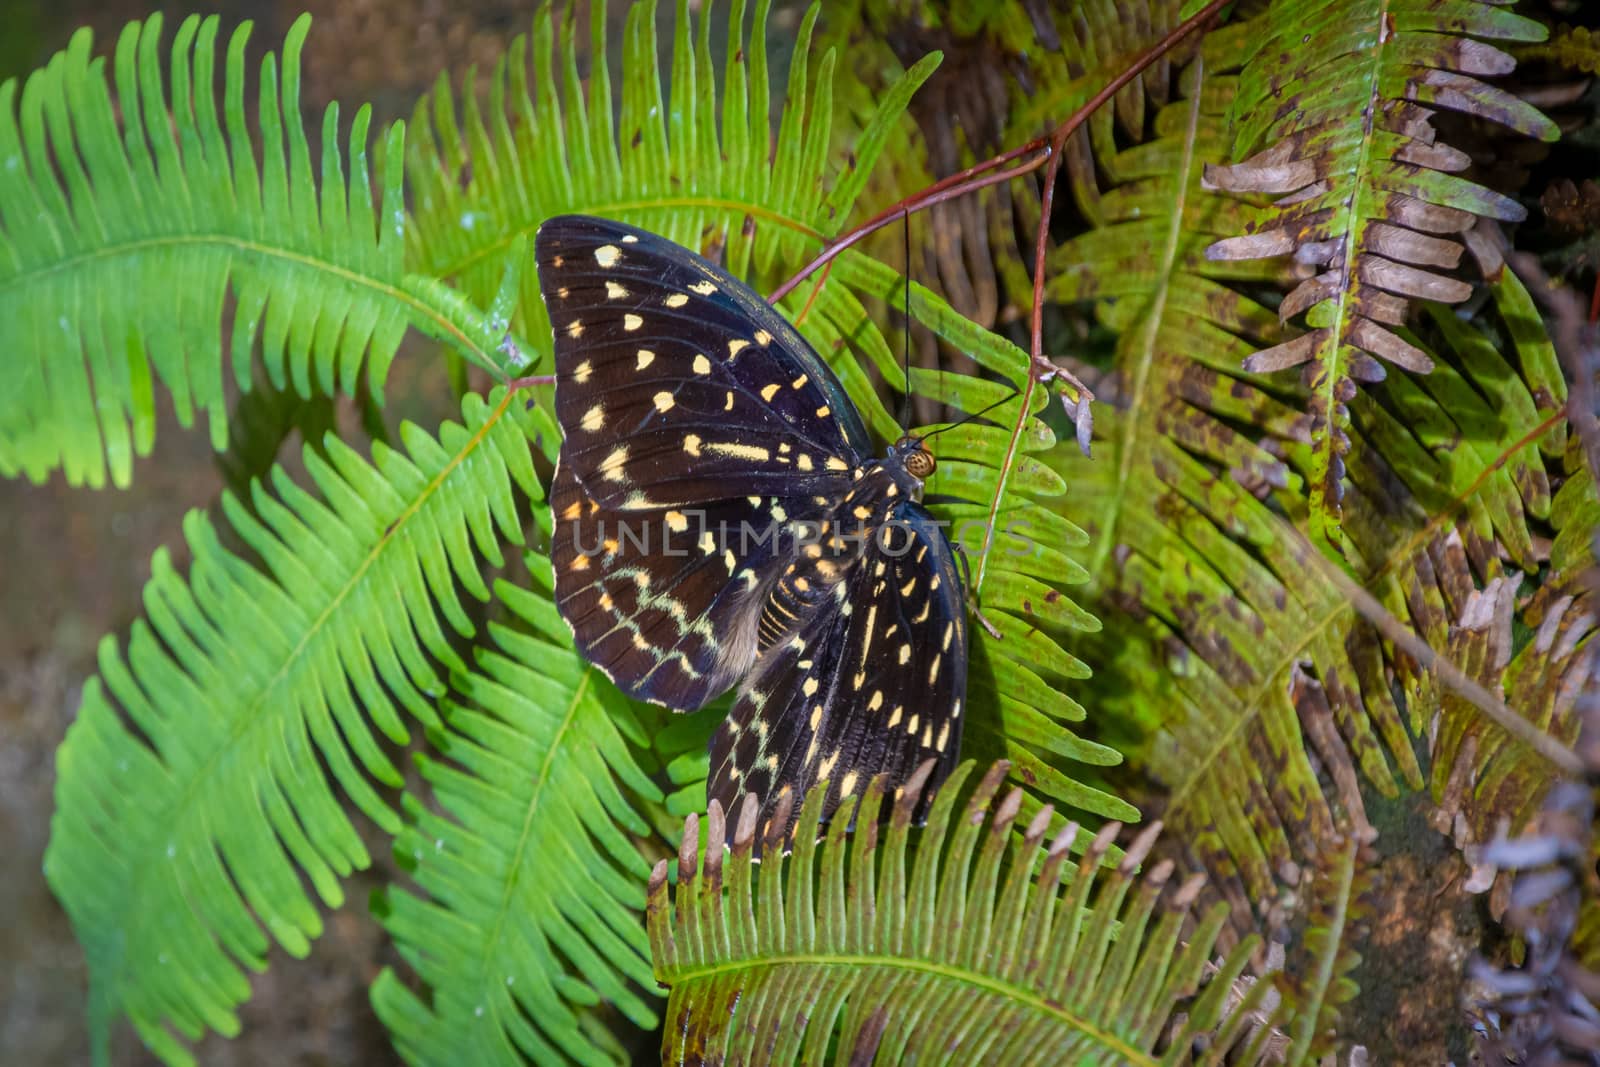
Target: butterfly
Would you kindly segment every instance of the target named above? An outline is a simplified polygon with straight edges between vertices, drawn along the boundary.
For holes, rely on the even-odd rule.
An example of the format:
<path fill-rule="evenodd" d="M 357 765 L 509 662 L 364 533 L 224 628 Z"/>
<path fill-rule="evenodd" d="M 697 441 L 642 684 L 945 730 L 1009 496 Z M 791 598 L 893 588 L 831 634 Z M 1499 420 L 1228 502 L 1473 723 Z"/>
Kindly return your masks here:
<path fill-rule="evenodd" d="M 732 710 L 710 740 L 708 795 L 732 815 L 752 795 L 765 838 L 777 811 L 792 813 L 776 833 L 787 839 L 801 795 L 825 781 L 824 820 L 881 772 L 894 790 L 931 759 L 933 787 L 951 771 L 959 750 L 968 664 L 964 595 L 951 545 L 921 499 L 935 460 L 920 438 L 904 434 L 878 458 L 861 418 L 833 371 L 789 323 L 749 287 L 704 257 L 649 232 L 591 216 L 558 216 L 543 222 L 535 241 L 539 281 L 554 333 L 556 415 L 564 436 L 552 485 L 552 558 L 557 605 L 583 655 L 630 696 L 688 712 L 736 687 Z"/>

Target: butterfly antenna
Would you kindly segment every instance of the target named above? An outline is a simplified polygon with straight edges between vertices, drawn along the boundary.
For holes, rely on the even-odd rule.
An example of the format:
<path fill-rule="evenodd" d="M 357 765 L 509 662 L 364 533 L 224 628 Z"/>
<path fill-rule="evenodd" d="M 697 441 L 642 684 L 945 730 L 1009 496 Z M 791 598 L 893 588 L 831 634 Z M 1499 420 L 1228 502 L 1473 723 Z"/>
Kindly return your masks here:
<path fill-rule="evenodd" d="M 970 414 L 955 422 L 923 434 L 920 439 L 925 442 L 938 434 L 954 429 L 984 415 L 1020 396 L 1020 391 L 1014 388 L 1009 394 L 978 411 Z"/>
<path fill-rule="evenodd" d="M 904 263 L 904 303 L 905 325 L 903 368 L 904 372 L 904 388 L 902 398 L 900 424 L 902 431 L 909 430 L 911 411 L 910 361 L 911 357 L 911 333 L 912 325 L 910 295 L 911 254 L 910 217 L 909 209 L 903 209 Z"/>

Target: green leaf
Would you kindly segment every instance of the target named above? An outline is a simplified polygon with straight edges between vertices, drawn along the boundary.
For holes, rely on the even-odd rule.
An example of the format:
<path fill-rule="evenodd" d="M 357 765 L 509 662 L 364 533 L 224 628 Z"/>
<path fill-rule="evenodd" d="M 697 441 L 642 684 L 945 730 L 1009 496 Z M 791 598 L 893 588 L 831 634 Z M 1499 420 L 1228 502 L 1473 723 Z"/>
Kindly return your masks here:
<path fill-rule="evenodd" d="M 476 672 L 456 677 L 453 688 L 471 703 L 448 707 L 449 732 L 440 738 L 445 760 L 419 755 L 418 763 L 443 812 L 412 803 L 411 820 L 396 839 L 395 850 L 427 897 L 398 889 L 385 895 L 377 909 L 402 954 L 433 992 L 425 1000 L 387 969 L 373 987 L 373 1004 L 408 1063 L 613 1063 L 617 1057 L 592 1043 L 584 1032 L 586 1009 L 600 997 L 640 1028 L 653 1029 L 658 1019 L 642 990 L 652 990 L 647 943 L 638 920 L 647 868 L 629 836 L 650 833 L 620 786 L 649 801 L 662 795 L 635 763 L 629 747 L 645 740 L 628 701 L 576 654 L 548 596 L 548 573 L 538 593 L 501 583 L 497 596 L 512 612 L 517 627 L 491 626 L 497 650 L 480 653 Z M 548 572 L 548 560 L 530 555 L 531 569 Z"/>
<path fill-rule="evenodd" d="M 8 385 L 0 399 L 0 474 L 42 480 L 59 467 L 71 483 L 129 485 L 135 457 L 149 454 L 155 430 L 156 385 L 165 386 L 181 425 L 205 414 L 214 447 L 226 446 L 225 358 L 239 390 L 252 388 L 252 352 L 258 341 L 270 385 L 304 397 L 354 391 L 363 373 L 377 396 L 408 322 L 445 338 L 488 367 L 505 362 L 493 353 L 501 342 L 459 298 L 439 306 L 437 291 L 403 273 L 402 126 L 382 134 L 383 172 L 375 191 L 367 157 L 370 111 L 358 109 L 345 145 L 336 104 L 324 112 L 317 175 L 300 117 L 299 56 L 310 18 L 296 20 L 285 42 L 281 68 L 271 53 L 263 61 L 258 102 L 252 113 L 245 104 L 247 23 L 231 35 L 222 72 L 216 72 L 218 19 L 190 17 L 180 25 L 170 51 L 170 100 L 162 82 L 161 16 L 125 28 L 111 61 L 94 57 L 87 29 L 19 88 L 14 79 L 0 86 L 0 351 L 6 352 Z M 232 334 L 222 338 L 225 300 L 233 297 Z M 253 150 L 252 124 L 260 123 L 261 154 Z"/>
<path fill-rule="evenodd" d="M 403 426 L 404 452 L 376 445 L 371 464 L 333 437 L 304 459 L 318 496 L 297 487 L 277 468 L 268 488 L 256 483 L 249 512 L 231 493 L 222 504 L 234 533 L 261 562 L 258 566 L 224 547 L 213 523 L 197 511 L 184 524 L 193 562 L 186 582 L 165 550 L 157 553 L 145 595 L 147 617 L 135 623 L 124 651 L 109 637 L 61 753 L 46 877 L 69 915 L 90 962 L 92 1026 L 101 1049 L 114 1016 L 125 1013 L 149 1047 L 169 1063 L 192 1061 L 179 1036 L 238 1032 L 236 1008 L 250 993 L 243 969 L 263 969 L 271 940 L 296 957 L 307 954 L 323 923 L 309 890 L 329 909 L 341 906 L 341 880 L 371 861 L 333 787 L 388 833 L 400 830 L 400 819 L 375 786 L 402 784 L 379 740 L 407 741 L 402 709 L 431 730 L 441 727 L 433 702 L 445 689 L 433 663 L 466 670 L 451 636 L 473 633 L 460 595 L 488 598 L 479 567 L 501 562 L 501 544 L 522 539 L 513 490 L 540 499 L 527 439 L 510 396 L 467 398 L 463 424 L 445 423 L 437 437 Z"/>
<path fill-rule="evenodd" d="M 973 765 L 968 761 L 942 787 L 921 831 L 910 830 L 922 778 L 888 802 L 882 778 L 872 781 L 855 813 L 856 832 L 846 835 L 844 812 L 818 837 L 822 790 L 813 790 L 802 809 L 792 857 L 772 847 L 760 863 L 753 862 L 754 808 L 725 856 L 721 808 L 708 814 L 710 849 L 702 855 L 697 817 L 688 819 L 677 867 L 677 889 L 668 893 L 669 861 L 659 861 L 650 880 L 649 931 L 657 978 L 670 989 L 663 1062 L 820 1062 L 832 1048 L 840 1059 L 864 1063 L 1151 1064 L 1176 1061 L 1204 1034 L 1214 1055 L 1240 1063 L 1266 1063 L 1270 1010 L 1261 1031 L 1250 1035 L 1243 1017 L 1262 1007 L 1263 982 L 1232 1006 L 1224 995 L 1249 958 L 1255 938 L 1237 943 L 1201 991 L 1226 909 L 1193 910 L 1198 879 L 1164 894 L 1173 866 L 1164 863 L 1141 879 L 1132 873 L 1154 837 L 1146 832 L 1120 866 L 1101 869 L 1110 834 L 1095 839 L 1074 871 L 1065 870 L 1076 824 L 1057 833 L 1045 849 L 1048 807 L 1020 828 L 1021 789 L 993 803 L 1008 768 L 997 763 L 973 790 L 961 789 Z"/>

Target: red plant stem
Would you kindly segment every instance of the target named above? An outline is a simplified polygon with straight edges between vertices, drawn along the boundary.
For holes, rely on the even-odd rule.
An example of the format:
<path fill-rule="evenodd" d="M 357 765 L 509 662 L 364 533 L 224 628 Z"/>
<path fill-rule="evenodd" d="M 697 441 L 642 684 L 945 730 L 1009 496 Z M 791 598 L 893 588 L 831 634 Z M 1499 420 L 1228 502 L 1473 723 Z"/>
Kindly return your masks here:
<path fill-rule="evenodd" d="M 826 282 L 831 270 L 831 261 L 823 270 L 807 299 L 801 311 L 794 321 L 794 325 L 797 329 L 803 324 L 810 312 L 814 303 Z"/>
<path fill-rule="evenodd" d="M 512 379 L 507 383 L 511 392 L 528 387 L 544 385 L 554 385 L 557 377 L 553 374 L 547 375 L 528 376 Z"/>
<path fill-rule="evenodd" d="M 977 190 L 1034 171 L 1050 157 L 1058 155 L 1066 139 L 1101 105 L 1218 12 L 1231 0 L 1214 0 L 1146 50 L 1048 136 L 1041 136 L 949 176 L 887 208 L 828 244 L 817 257 L 776 289 L 767 300 L 774 304 L 793 290 L 805 278 L 871 233 L 913 212 L 920 211 Z M 1027 162 L 998 174 L 988 173 L 1016 159 L 1034 154 Z M 1041 228 L 1048 229 L 1047 214 L 1040 221 Z"/>
<path fill-rule="evenodd" d="M 985 539 L 973 585 L 974 595 L 980 594 L 993 544 L 995 526 L 1010 473 L 1029 417 L 1032 392 L 1045 373 L 1053 372 L 1053 366 L 1042 357 L 1043 293 L 1053 195 L 1065 143 L 1098 107 L 1104 104 L 1152 63 L 1217 13 L 1228 0 L 1214 0 L 1204 8 L 1142 53 L 1136 60 L 1103 87 L 1081 108 L 1052 132 L 1049 141 L 1049 160 L 1045 170 L 1034 252 L 1032 304 L 1030 330 L 1030 362 L 1028 378 L 1023 390 L 1017 419 L 1013 427 L 987 515 Z"/>
<path fill-rule="evenodd" d="M 1038 153 L 1036 157 L 1021 165 L 979 178 L 965 180 L 959 186 L 949 184 L 952 179 L 945 179 L 879 213 L 830 244 L 814 259 L 770 294 L 767 302 L 774 304 L 792 291 L 807 277 L 819 268 L 829 264 L 844 251 L 877 230 L 911 214 L 994 184 L 998 184 L 1035 170 L 1048 158 L 1049 153 L 1041 138 L 1022 147 Z M 1013 151 L 951 177 L 958 178 L 978 170 L 991 169 L 999 161 L 1008 161 L 1019 153 Z"/>

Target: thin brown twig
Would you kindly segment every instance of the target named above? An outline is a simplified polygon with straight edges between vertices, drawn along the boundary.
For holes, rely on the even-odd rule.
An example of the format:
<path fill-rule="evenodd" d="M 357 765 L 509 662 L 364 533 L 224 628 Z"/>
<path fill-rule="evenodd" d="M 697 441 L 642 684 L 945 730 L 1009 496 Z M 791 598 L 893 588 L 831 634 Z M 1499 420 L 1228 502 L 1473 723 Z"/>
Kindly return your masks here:
<path fill-rule="evenodd" d="M 1574 752 L 1510 708 L 1504 701 L 1467 675 L 1446 657 L 1436 652 L 1408 626 L 1389 611 L 1374 596 L 1337 566 L 1327 560 L 1296 530 L 1303 543 L 1303 556 L 1314 561 L 1361 615 L 1385 637 L 1412 657 L 1422 669 L 1434 671 L 1441 682 L 1480 709 L 1495 723 L 1567 775 L 1580 776 L 1585 768 Z"/>

